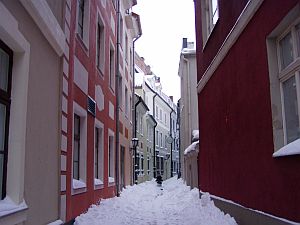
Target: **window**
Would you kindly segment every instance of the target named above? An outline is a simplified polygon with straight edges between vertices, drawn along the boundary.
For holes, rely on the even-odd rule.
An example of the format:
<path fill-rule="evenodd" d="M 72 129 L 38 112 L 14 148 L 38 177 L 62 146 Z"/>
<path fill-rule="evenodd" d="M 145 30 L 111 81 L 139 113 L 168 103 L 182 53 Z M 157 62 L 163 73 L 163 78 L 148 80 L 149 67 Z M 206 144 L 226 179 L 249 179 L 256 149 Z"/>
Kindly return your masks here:
<path fill-rule="evenodd" d="M 140 168 L 140 153 L 137 153 L 137 158 L 136 156 L 137 160 L 136 158 L 136 164 L 137 166 L 135 171 L 139 176 L 141 171 Z"/>
<path fill-rule="evenodd" d="M 147 174 L 150 175 L 150 159 L 148 155 L 147 158 Z"/>
<path fill-rule="evenodd" d="M 109 56 L 110 61 L 110 65 L 109 69 L 110 67 L 109 76 L 109 85 L 112 90 L 114 90 L 115 84 L 115 52 L 112 45 L 111 44 L 110 51 L 110 56 Z"/>
<path fill-rule="evenodd" d="M 140 126 L 140 134 L 144 135 L 143 134 L 143 117 L 141 113 L 139 120 Z"/>
<path fill-rule="evenodd" d="M 129 112 L 128 107 L 129 107 L 128 102 L 128 90 L 126 86 L 125 87 L 125 107 L 124 105 L 125 109 L 125 115 L 128 116 L 128 110 Z"/>
<path fill-rule="evenodd" d="M 74 143 L 73 152 L 73 179 L 79 180 L 80 178 L 80 160 L 79 162 L 80 156 L 80 116 L 74 114 L 74 124 L 73 145 Z"/>
<path fill-rule="evenodd" d="M 219 18 L 219 9 L 218 0 L 201 0 L 201 14 L 203 15 L 202 22 L 202 26 L 203 42 L 203 46 L 204 46 L 213 30 L 213 29 Z"/>
<path fill-rule="evenodd" d="M 300 137 L 299 122 L 299 99 L 297 99 L 297 94 L 299 97 L 300 91 L 299 68 L 300 64 L 299 59 L 300 52 L 299 51 L 299 30 L 300 22 L 294 26 L 292 26 L 290 30 L 279 39 L 277 44 L 278 52 L 278 62 L 280 70 L 279 73 L 279 80 L 281 89 L 282 107 L 283 117 L 284 139 L 284 144 L 287 144 L 299 138 Z M 292 64 L 297 65 L 296 70 L 290 65 Z"/>
<path fill-rule="evenodd" d="M 167 116 L 168 115 L 164 114 L 165 123 L 167 126 Z"/>
<path fill-rule="evenodd" d="M 78 0 L 78 26 L 77 30 L 80 37 L 83 39 L 83 34 L 84 30 L 83 32 L 84 22 L 84 10 L 85 0 Z"/>
<path fill-rule="evenodd" d="M 83 192 L 81 191 L 86 191 L 86 178 L 87 166 L 86 168 L 87 162 L 87 111 L 75 102 L 73 102 L 73 109 L 74 113 L 73 116 L 73 133 L 72 131 L 73 136 L 72 157 L 72 185 L 73 189 L 72 190 L 72 194 L 77 194 Z"/>
<path fill-rule="evenodd" d="M 160 115 L 159 118 L 161 122 L 162 120 L 162 109 L 160 109 Z"/>
<path fill-rule="evenodd" d="M 156 143 L 157 147 L 159 143 L 158 139 L 159 137 L 159 131 L 156 131 Z"/>
<path fill-rule="evenodd" d="M 156 118 L 159 118 L 158 110 L 158 106 L 156 106 Z"/>
<path fill-rule="evenodd" d="M 144 157 L 142 153 L 141 156 L 141 174 L 144 175 Z"/>
<path fill-rule="evenodd" d="M 114 181 L 114 133 L 110 130 L 109 131 L 108 149 L 108 156 L 109 154 L 108 158 L 109 168 L 108 167 L 109 183 L 115 182 Z"/>
<path fill-rule="evenodd" d="M 218 2 L 218 0 L 206 0 L 206 8 L 207 26 L 208 33 L 209 35 L 212 31 L 219 17 Z"/>
<path fill-rule="evenodd" d="M 102 71 L 102 74 L 104 74 L 105 55 L 105 38 L 104 25 L 103 21 L 100 17 L 100 15 L 98 15 L 97 31 L 97 35 L 96 40 L 97 40 L 96 53 L 96 64 L 98 69 Z"/>
<path fill-rule="evenodd" d="M 126 33 L 125 35 L 125 58 L 127 65 L 128 63 L 128 37 Z"/>
<path fill-rule="evenodd" d="M 90 1 L 88 0 L 77 0 L 77 31 L 78 37 L 82 40 L 86 47 L 88 47 L 89 41 L 88 39 L 89 35 L 89 7 Z"/>
<path fill-rule="evenodd" d="M 160 166 L 161 171 L 161 175 L 165 174 L 164 173 L 164 159 L 165 158 L 161 157 L 161 162 L 160 160 L 161 164 L 161 168 Z"/>
<path fill-rule="evenodd" d="M 164 140 L 165 148 L 167 148 L 167 138 L 166 134 Z"/>
<path fill-rule="evenodd" d="M 11 93 L 12 68 L 12 60 L 13 54 L 11 50 L 0 40 L 0 199 L 4 198 L 6 194 L 6 181 L 7 173 L 6 175 L 7 167 L 8 145 L 9 120 L 9 117 Z"/>
<path fill-rule="evenodd" d="M 119 33 L 120 37 L 120 45 L 123 46 L 123 19 L 124 18 L 120 17 L 120 35 Z"/>
<path fill-rule="evenodd" d="M 267 39 L 268 60 L 270 84 L 273 130 L 274 150 L 276 151 L 280 149 L 284 146 L 300 138 L 300 117 L 299 113 L 300 109 L 300 56 L 300 50 L 299 45 L 300 35 L 299 31 L 300 25 L 300 20 L 299 16 L 300 10 L 295 6 L 270 34 Z"/>
<path fill-rule="evenodd" d="M 163 145 L 163 137 L 161 132 L 160 134 L 160 147 L 164 146 Z"/>
<path fill-rule="evenodd" d="M 100 122 L 96 120 L 95 123 L 95 144 L 94 163 L 94 176 L 95 180 L 94 181 L 95 186 L 103 184 L 103 167 L 104 161 L 103 163 L 103 158 L 104 150 L 103 152 L 104 147 L 103 140 L 103 124 Z"/>
<path fill-rule="evenodd" d="M 119 91 L 118 89 L 119 101 L 119 107 L 122 108 L 123 104 L 123 85 L 122 78 L 123 77 L 119 76 L 118 80 L 119 84 L 118 82 L 118 87 Z"/>

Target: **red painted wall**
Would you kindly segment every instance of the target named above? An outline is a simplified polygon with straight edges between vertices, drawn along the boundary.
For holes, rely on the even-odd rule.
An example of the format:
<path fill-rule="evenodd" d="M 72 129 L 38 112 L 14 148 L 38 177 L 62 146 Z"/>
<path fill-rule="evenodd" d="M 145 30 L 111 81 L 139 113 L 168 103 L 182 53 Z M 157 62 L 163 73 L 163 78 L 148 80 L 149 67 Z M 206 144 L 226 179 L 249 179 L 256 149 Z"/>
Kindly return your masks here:
<path fill-rule="evenodd" d="M 67 186 L 66 190 L 67 200 L 67 221 L 79 215 L 87 210 L 90 205 L 96 203 L 102 198 L 107 198 L 115 196 L 115 186 L 108 186 L 108 128 L 115 132 L 115 122 L 109 116 L 109 100 L 115 105 L 115 97 L 109 87 L 109 67 L 107 63 L 105 67 L 105 74 L 100 74 L 100 72 L 96 67 L 96 34 L 97 12 L 97 6 L 106 24 L 106 38 L 105 61 L 109 62 L 109 38 L 116 44 L 116 38 L 112 32 L 110 26 L 110 20 L 111 14 L 117 16 L 111 1 L 107 1 L 105 9 L 99 1 L 90 1 L 90 14 L 89 37 L 89 50 L 87 50 L 82 42 L 75 32 L 76 28 L 76 0 L 72 0 L 71 14 L 70 37 L 69 62 L 69 71 L 68 96 L 66 96 L 68 99 L 68 132 L 67 136 L 68 140 L 67 152 Z M 78 58 L 88 72 L 88 95 L 95 99 L 95 86 L 100 85 L 104 95 L 104 110 L 100 112 L 96 106 L 96 118 L 104 124 L 104 188 L 98 190 L 94 190 L 94 133 L 95 118 L 87 112 L 87 191 L 83 193 L 74 195 L 71 194 L 72 174 L 72 149 L 73 109 L 73 101 L 75 101 L 82 107 L 87 109 L 87 95 L 78 88 L 73 81 L 74 77 L 74 55 Z"/>
<path fill-rule="evenodd" d="M 199 188 L 203 191 L 231 200 L 244 206 L 295 221 L 300 221 L 300 155 L 276 158 L 271 157 L 274 151 L 273 141 L 270 93 L 266 41 L 267 36 L 300 0 L 279 0 L 275 2 L 271 0 L 265 0 L 255 15 L 202 91 L 198 96 L 200 140 L 201 140 L 199 158 Z M 196 21 L 198 69 L 198 81 L 210 63 L 240 12 L 245 1 L 238 6 L 236 0 L 219 0 L 220 10 L 220 18 L 206 47 L 202 52 L 199 1 L 196 1 Z"/>

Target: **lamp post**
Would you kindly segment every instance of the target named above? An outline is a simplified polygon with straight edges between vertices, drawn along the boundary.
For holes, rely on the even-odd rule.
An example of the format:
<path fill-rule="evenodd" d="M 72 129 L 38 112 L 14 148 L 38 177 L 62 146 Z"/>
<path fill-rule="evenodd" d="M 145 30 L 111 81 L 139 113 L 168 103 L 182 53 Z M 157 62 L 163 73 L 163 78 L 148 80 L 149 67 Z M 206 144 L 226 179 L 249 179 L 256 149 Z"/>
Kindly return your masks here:
<path fill-rule="evenodd" d="M 137 159 L 137 147 L 139 143 L 139 142 L 138 138 L 132 138 L 132 144 L 135 157 L 134 158 L 134 183 L 137 184 L 137 168 L 138 170 L 137 166 L 138 166 L 136 161 Z"/>

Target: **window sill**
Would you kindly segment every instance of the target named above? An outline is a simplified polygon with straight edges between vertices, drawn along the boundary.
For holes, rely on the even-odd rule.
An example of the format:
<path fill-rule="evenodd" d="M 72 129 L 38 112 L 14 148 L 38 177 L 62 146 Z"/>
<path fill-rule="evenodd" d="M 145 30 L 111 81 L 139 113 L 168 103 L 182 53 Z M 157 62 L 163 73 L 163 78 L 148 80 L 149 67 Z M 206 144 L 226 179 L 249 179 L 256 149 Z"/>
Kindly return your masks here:
<path fill-rule="evenodd" d="M 79 180 L 73 179 L 72 182 L 72 194 L 79 194 L 85 192 L 86 192 L 86 183 L 81 180 Z"/>
<path fill-rule="evenodd" d="M 102 189 L 104 186 L 104 184 L 102 180 L 98 179 L 95 178 L 94 181 L 94 187 L 95 191 L 97 189 Z"/>
<path fill-rule="evenodd" d="M 281 148 L 277 151 L 273 153 L 273 157 L 275 158 L 285 156 L 299 155 L 300 153 L 300 139 L 298 139 L 288 144 Z"/>
<path fill-rule="evenodd" d="M 114 177 L 109 177 L 108 182 L 109 182 L 109 186 L 113 186 L 115 184 L 115 180 Z"/>
<path fill-rule="evenodd" d="M 9 197 L 4 198 L 6 199 L 0 200 L 0 223 L 2 217 L 9 217 L 9 216 L 20 212 L 28 209 L 28 207 L 25 202 L 24 199 L 22 203 L 18 205 L 13 202 Z M 26 217 L 26 214 L 23 220 L 20 222 L 25 221 Z"/>

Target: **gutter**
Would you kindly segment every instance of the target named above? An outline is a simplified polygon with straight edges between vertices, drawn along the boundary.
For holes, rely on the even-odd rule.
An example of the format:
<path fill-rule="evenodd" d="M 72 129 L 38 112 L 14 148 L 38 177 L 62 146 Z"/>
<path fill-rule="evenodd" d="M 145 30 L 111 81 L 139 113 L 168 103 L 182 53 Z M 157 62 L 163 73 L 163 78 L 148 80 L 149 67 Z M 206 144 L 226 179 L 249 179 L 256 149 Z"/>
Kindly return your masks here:
<path fill-rule="evenodd" d="M 119 81 L 120 77 L 119 64 L 120 58 L 119 60 L 120 43 L 120 39 L 119 35 L 120 31 L 120 0 L 117 0 L 117 13 L 117 35 L 116 62 L 116 68 L 115 85 L 116 105 L 116 133 L 115 152 L 115 167 L 116 195 L 119 196 L 119 109 L 120 105 L 119 94 Z"/>

